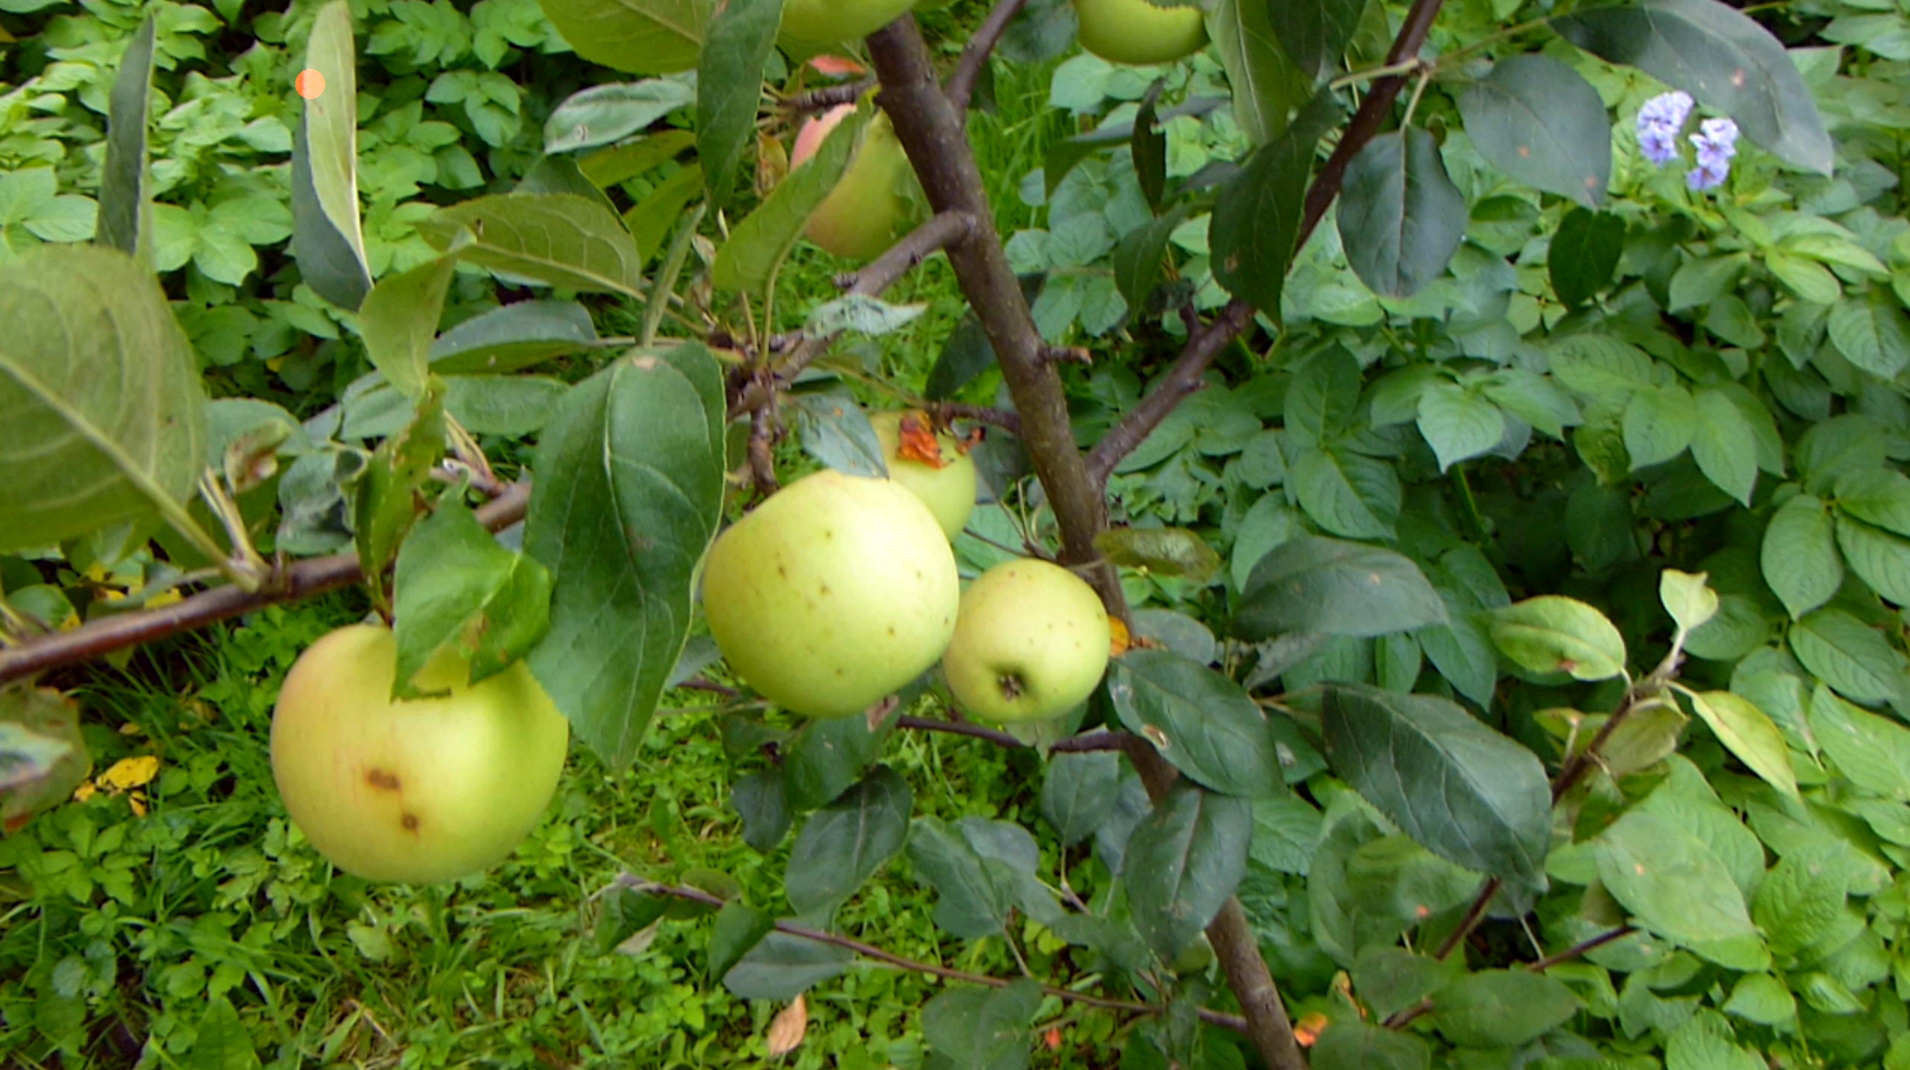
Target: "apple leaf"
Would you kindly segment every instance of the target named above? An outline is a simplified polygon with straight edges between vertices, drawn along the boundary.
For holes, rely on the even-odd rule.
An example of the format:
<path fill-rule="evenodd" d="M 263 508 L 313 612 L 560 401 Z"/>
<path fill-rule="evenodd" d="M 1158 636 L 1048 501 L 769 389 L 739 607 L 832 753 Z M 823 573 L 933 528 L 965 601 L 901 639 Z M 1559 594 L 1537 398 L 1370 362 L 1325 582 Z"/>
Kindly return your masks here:
<path fill-rule="evenodd" d="M 562 36 L 586 60 L 629 73 L 667 73 L 695 68 L 716 0 L 541 0 L 541 8 Z"/>
<path fill-rule="evenodd" d="M 1107 692 L 1124 726 L 1151 742 L 1175 767 L 1214 791 L 1240 796 L 1261 796 L 1285 792 L 1282 772 L 1265 716 L 1237 683 L 1215 671 L 1171 651 L 1137 649 L 1110 664 Z"/>
<path fill-rule="evenodd" d="M 710 276 L 717 289 L 758 293 L 768 285 L 800 237 L 813 211 L 827 199 L 847 170 L 873 113 L 873 105 L 866 101 L 831 130 L 814 156 L 798 167 L 733 228 L 728 239 L 718 251 Z"/>
<path fill-rule="evenodd" d="M 523 548 L 554 574 L 550 631 L 529 656 L 530 668 L 583 739 L 612 767 L 631 760 L 689 634 L 694 574 L 721 518 L 725 467 L 724 393 L 717 363 L 701 344 L 634 350 L 570 391 L 543 432 L 536 460 L 539 490 L 532 495 Z"/>
<path fill-rule="evenodd" d="M 1286 540 L 1263 557 L 1250 572 L 1233 622 L 1237 636 L 1256 642 L 1292 631 L 1371 637 L 1447 622 L 1447 606 L 1414 562 L 1394 551 L 1321 537 L 1306 536 Z"/>
<path fill-rule="evenodd" d="M 1096 752 L 1055 754 L 1049 761 L 1040 797 L 1040 808 L 1043 816 L 1055 828 L 1064 845 L 1071 845 L 1093 834 L 1110 816 L 1121 786 L 1122 773 L 1119 754 L 1104 751 Z"/>
<path fill-rule="evenodd" d="M 457 501 L 444 501 L 404 542 L 397 559 L 394 633 L 398 648 L 393 698 L 416 697 L 411 681 L 437 651 L 453 643 L 470 663 L 470 684 L 500 672 L 535 645 L 548 627 L 551 574 L 538 561 L 507 549 L 479 524 L 474 514 Z"/>
<path fill-rule="evenodd" d="M 155 16 L 148 16 L 135 32 L 122 57 L 109 100 L 109 121 L 101 173 L 96 241 L 135 256 L 142 264 L 151 265 L 152 219 L 148 157 L 148 133 L 155 38 Z"/>
<path fill-rule="evenodd" d="M 320 296 L 346 309 L 357 309 L 372 286 L 360 221 L 356 171 L 357 89 L 350 5 L 344 0 L 334 0 L 319 10 L 311 28 L 305 64 L 322 75 L 326 91 L 302 102 L 293 145 L 290 182 L 294 232 L 291 246 L 302 277 Z"/>
<path fill-rule="evenodd" d="M 480 197 L 443 208 L 416 224 L 419 234 L 440 251 L 455 253 L 460 259 L 505 276 L 561 288 L 639 298 L 643 297 L 642 257 L 635 241 L 616 214 L 600 202 L 570 193 L 511 193 Z"/>
<path fill-rule="evenodd" d="M 1215 916 L 1244 876 L 1253 823 L 1250 804 L 1246 800 L 1209 792 L 1185 782 L 1176 785 L 1135 829 L 1125 848 L 1123 871 L 1134 925 L 1160 960 L 1171 962 Z"/>
<path fill-rule="evenodd" d="M 699 57 L 696 93 L 698 154 L 703 161 L 710 208 L 720 211 L 728 203 L 738 165 L 754 134 L 766 62 L 772 53 L 781 16 L 782 0 L 730 0 L 715 15 L 708 27 L 708 39 Z"/>
<path fill-rule="evenodd" d="M 430 370 L 443 375 L 483 373 L 508 374 L 561 355 L 602 345 L 588 310 L 574 301 L 538 300 L 513 303 L 477 315 L 438 336 L 429 349 Z"/>
<path fill-rule="evenodd" d="M 854 953 L 847 949 L 773 930 L 753 947 L 723 977 L 723 984 L 739 998 L 784 1001 L 848 970 L 854 961 Z"/>
<path fill-rule="evenodd" d="M 781 843 L 792 823 L 785 777 L 782 769 L 769 769 L 748 774 L 737 779 L 732 786 L 732 803 L 743 820 L 743 837 L 746 843 L 761 852 L 768 852 Z"/>
<path fill-rule="evenodd" d="M 417 519 L 419 494 L 445 449 L 444 387 L 442 381 L 432 380 L 417 400 L 411 422 L 379 444 L 358 482 L 355 517 L 357 548 L 364 573 L 375 603 L 383 606 L 387 591 L 385 574 Z"/>
<path fill-rule="evenodd" d="M 785 891 L 791 906 L 804 915 L 827 914 L 845 901 L 886 862 L 904 847 L 913 797 L 907 782 L 886 766 L 877 766 L 862 781 L 808 818 L 792 849 L 785 878 Z"/>

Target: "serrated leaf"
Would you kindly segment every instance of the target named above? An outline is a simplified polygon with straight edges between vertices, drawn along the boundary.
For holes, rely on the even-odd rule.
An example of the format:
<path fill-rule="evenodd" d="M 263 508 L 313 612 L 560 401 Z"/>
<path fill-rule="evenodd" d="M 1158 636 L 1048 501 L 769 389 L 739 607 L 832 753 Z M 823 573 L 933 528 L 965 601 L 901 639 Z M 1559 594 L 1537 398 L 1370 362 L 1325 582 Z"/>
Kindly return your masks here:
<path fill-rule="evenodd" d="M 1437 457 L 1442 472 L 1459 462 L 1488 453 L 1498 446 L 1505 435 L 1505 416 L 1493 402 L 1461 385 L 1447 381 L 1434 381 L 1421 391 L 1417 408 L 1417 426 Z"/>
<path fill-rule="evenodd" d="M 539 562 L 505 548 L 477 522 L 475 515 L 461 504 L 446 500 L 407 537 L 397 557 L 394 631 L 398 649 L 393 697 L 414 697 L 411 681 L 438 650 L 453 646 L 470 665 L 470 682 L 474 684 L 500 671 L 525 654 L 541 639 L 549 622 L 550 574 Z"/>
<path fill-rule="evenodd" d="M 0 551 L 46 546 L 154 512 L 181 518 L 206 458 L 205 394 L 190 346 L 155 278 L 129 255 L 99 246 L 46 246 L 0 266 L 0 320 L 7 340 L 0 354 L 0 467 L 9 474 L 0 484 Z"/>
<path fill-rule="evenodd" d="M 725 415 L 722 381 L 715 359 L 699 344 L 682 344 L 671 348 L 633 352 L 570 391 L 544 432 L 539 445 L 537 475 L 540 485 L 567 491 L 531 495 L 524 550 L 551 570 L 555 582 L 549 632 L 529 658 L 530 668 L 574 727 L 606 763 L 618 767 L 630 761 L 689 632 L 695 572 L 721 517 L 725 467 Z"/>
<path fill-rule="evenodd" d="M 416 225 L 419 233 L 436 248 L 499 274 L 578 291 L 643 297 L 642 258 L 634 241 L 614 214 L 593 200 L 570 194 L 512 194 L 481 197 L 441 209 Z"/>
<path fill-rule="evenodd" d="M 830 131 L 813 157 L 794 169 L 751 213 L 734 226 L 727 241 L 719 248 L 710 279 L 718 289 L 757 293 L 767 287 L 800 237 L 812 213 L 827 199 L 849 168 L 872 118 L 872 105 L 866 101 Z"/>
<path fill-rule="evenodd" d="M 1063 844 L 1070 846 L 1093 834 L 1110 816 L 1122 782 L 1122 770 L 1118 753 L 1098 752 L 1056 754 L 1048 762 L 1039 802 L 1042 815 L 1056 831 Z"/>
<path fill-rule="evenodd" d="M 1659 587 L 1661 603 L 1677 624 L 1680 631 L 1688 633 L 1697 629 L 1716 615 L 1719 608 L 1719 595 L 1708 586 L 1706 573 L 1692 574 L 1666 568 L 1660 575 Z"/>
<path fill-rule="evenodd" d="M 714 0 L 540 0 L 540 6 L 565 40 L 584 58 L 627 73 L 668 73 L 695 68 L 715 5 Z"/>
<path fill-rule="evenodd" d="M 444 256 L 379 281 L 365 298 L 359 310 L 358 327 L 372 365 L 405 397 L 415 400 L 423 393 L 428 375 L 431 348 L 456 263 L 452 256 Z"/>
<path fill-rule="evenodd" d="M 1225 794 L 1251 797 L 1282 793 L 1285 789 L 1279 760 L 1263 714 L 1243 690 L 1224 675 L 1171 651 L 1136 649 L 1109 665 L 1108 696 L 1125 727 L 1151 742 L 1170 763 L 1206 787 Z"/>
<path fill-rule="evenodd" d="M 303 278 L 319 295 L 346 309 L 356 309 L 372 286 L 360 223 L 356 170 L 357 89 L 350 5 L 344 0 L 334 0 L 317 12 L 307 46 L 305 67 L 320 72 L 326 91 L 303 101 L 292 152 L 291 193 L 293 216 L 293 251 Z"/>
<path fill-rule="evenodd" d="M 1541 596 L 1489 611 L 1486 616 L 1489 635 L 1503 654 L 1529 672 L 1544 674 L 1563 672 L 1581 680 L 1603 680 L 1623 674 L 1626 658 L 1625 642 L 1613 624 L 1597 608 L 1563 596 Z"/>
<path fill-rule="evenodd" d="M 877 766 L 867 777 L 808 818 L 791 851 L 784 888 L 790 903 L 802 915 L 828 913 L 845 901 L 890 858 L 903 849 L 913 797 L 906 781 L 885 766 Z"/>
<path fill-rule="evenodd" d="M 1848 566 L 1874 591 L 1896 605 L 1910 605 L 1910 541 L 1840 514 L 1836 520 L 1837 543 Z"/>
<path fill-rule="evenodd" d="M 588 310 L 573 301 L 535 300 L 509 304 L 471 317 L 436 338 L 429 350 L 430 371 L 451 377 L 472 373 L 507 374 L 565 354 L 596 347 L 601 344 Z"/>
<path fill-rule="evenodd" d="M 1171 962 L 1217 914 L 1244 875 L 1252 823 L 1251 808 L 1247 800 L 1210 793 L 1184 781 L 1174 786 L 1134 831 L 1127 843 L 1122 865 L 1134 925 L 1160 960 Z"/>
<path fill-rule="evenodd" d="M 1878 290 L 1867 295 L 1839 300 L 1832 308 L 1827 323 L 1829 337 L 1838 350 L 1850 363 L 1883 379 L 1890 379 L 1910 365 L 1910 319 L 1899 304 Z"/>
<path fill-rule="evenodd" d="M 1760 883 L 1753 902 L 1753 916 L 1776 955 L 1787 955 L 1803 951 L 1831 935 L 1844 914 L 1849 868 L 1842 864 L 1844 846 L 1836 844 L 1820 844 L 1783 854 Z"/>
<path fill-rule="evenodd" d="M 222 995 L 212 998 L 197 1024 L 194 1043 L 184 1064 L 187 1070 L 255 1070 L 260 1064 L 251 1033 L 228 999 Z"/>
<path fill-rule="evenodd" d="M 545 153 L 554 155 L 621 141 L 695 101 L 698 89 L 682 80 L 658 78 L 634 83 L 611 83 L 595 85 L 570 95 L 551 112 L 543 131 Z M 759 87 L 759 75 L 747 84 Z"/>
<path fill-rule="evenodd" d="M 1540 879 L 1550 840 L 1551 793 L 1543 766 L 1531 751 L 1486 726 L 1452 702 L 1431 696 L 1403 695 L 1361 685 L 1328 685 L 1323 710 L 1323 726 L 1333 770 L 1413 839 L 1437 855 L 1467 868 L 1527 885 Z"/>
<path fill-rule="evenodd" d="M 1799 168 L 1830 175 L 1834 156 L 1832 143 L 1809 92 L 1782 43 L 1750 17 L 1716 0 L 1648 0 L 1640 4 L 1586 9 L 1553 21 L 1554 28 L 1574 44 L 1611 62 L 1632 65 L 1734 118 L 1750 139 Z"/>
<path fill-rule="evenodd" d="M 1802 493 L 1787 500 L 1772 516 L 1764 534 L 1760 554 L 1764 579 L 1795 620 L 1828 601 L 1842 584 L 1843 565 L 1836 545 L 1832 517 L 1819 499 Z"/>
<path fill-rule="evenodd" d="M 109 98 L 107 135 L 101 171 L 95 241 L 134 256 L 142 263 L 151 264 L 152 229 L 148 151 L 148 131 L 155 36 L 155 19 L 148 15 L 127 43 Z"/>
<path fill-rule="evenodd" d="M 1338 229 L 1349 264 L 1368 287 L 1380 294 L 1398 298 L 1412 295 L 1443 274 L 1464 235 L 1468 214 L 1464 197 L 1449 177 L 1436 139 L 1424 129 L 1412 128 L 1375 137 L 1354 157 L 1347 170 L 1337 211 Z"/>
<path fill-rule="evenodd" d="M 1288 539 L 1263 556 L 1247 579 L 1234 619 L 1234 634 L 1251 641 L 1269 639 L 1284 632 L 1313 632 L 1338 635 L 1377 636 L 1443 623 L 1448 619 L 1445 604 L 1415 563 L 1394 551 L 1314 536 Z"/>
<path fill-rule="evenodd" d="M 1514 179 L 1594 209 L 1604 199 L 1611 169 L 1610 120 L 1596 90 L 1575 71 L 1550 57 L 1533 54 L 1508 57 L 1497 62 L 1488 76 L 1467 89 L 1458 100 L 1467 133 L 1486 160 Z"/>
<path fill-rule="evenodd" d="M 1901 704 L 1909 700 L 1904 683 L 1910 679 L 1910 664 L 1881 634 L 1844 612 L 1823 608 L 1796 621 L 1789 634 L 1790 647 L 1807 670 L 1848 699 L 1861 704 Z"/>
<path fill-rule="evenodd" d="M 1726 747 L 1763 779 L 1784 794 L 1796 799 L 1798 788 L 1783 737 L 1769 717 L 1748 700 L 1731 692 L 1713 691 L 1690 694 L 1694 709 Z"/>
<path fill-rule="evenodd" d="M 1289 5 L 1270 4 L 1262 0 L 1219 0 L 1207 22 L 1232 92 L 1232 109 L 1236 124 L 1254 145 L 1265 145 L 1286 130 L 1289 112 L 1304 101 L 1314 76 L 1295 61 L 1276 36 L 1275 22 Z"/>

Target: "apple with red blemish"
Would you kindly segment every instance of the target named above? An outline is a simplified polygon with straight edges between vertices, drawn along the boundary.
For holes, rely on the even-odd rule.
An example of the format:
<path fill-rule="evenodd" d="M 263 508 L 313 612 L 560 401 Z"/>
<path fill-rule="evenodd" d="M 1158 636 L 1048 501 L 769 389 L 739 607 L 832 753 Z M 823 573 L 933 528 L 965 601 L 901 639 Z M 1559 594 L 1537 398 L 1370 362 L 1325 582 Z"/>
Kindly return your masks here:
<path fill-rule="evenodd" d="M 440 652 L 413 681 L 430 697 L 395 702 L 391 696 L 396 669 L 396 640 L 388 628 L 355 624 L 332 632 L 304 651 L 285 680 L 274 713 L 270 740 L 274 779 L 294 824 L 324 857 L 345 872 L 370 880 L 433 884 L 479 873 L 507 857 L 533 828 L 554 794 L 567 752 L 569 725 L 521 661 L 473 685 L 465 661 L 453 648 Z"/>
<path fill-rule="evenodd" d="M 870 412 L 869 419 L 882 448 L 890 477 L 920 498 L 933 512 L 948 538 L 954 540 L 963 531 L 976 503 L 979 475 L 974 461 L 951 434 L 934 432 L 925 413 L 918 411 Z"/>

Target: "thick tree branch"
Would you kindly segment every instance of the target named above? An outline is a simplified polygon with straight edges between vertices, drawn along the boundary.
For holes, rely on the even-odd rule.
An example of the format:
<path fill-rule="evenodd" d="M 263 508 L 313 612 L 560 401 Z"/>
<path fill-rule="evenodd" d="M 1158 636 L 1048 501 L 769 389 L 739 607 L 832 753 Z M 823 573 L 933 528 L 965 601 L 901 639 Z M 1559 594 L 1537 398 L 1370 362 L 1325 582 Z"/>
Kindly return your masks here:
<path fill-rule="evenodd" d="M 876 296 L 892 285 L 910 270 L 934 254 L 967 237 L 976 225 L 975 217 L 967 213 L 950 211 L 936 214 L 901 239 L 860 271 L 839 276 L 836 281 L 839 288 L 850 294 Z"/>
<path fill-rule="evenodd" d="M 792 922 L 779 920 L 774 923 L 775 929 L 788 935 L 849 950 L 860 956 L 900 968 L 949 980 L 995 988 L 1006 988 L 1017 980 L 980 974 L 910 959 L 863 941 Z M 668 896 L 720 909 L 726 902 L 720 897 L 697 888 L 660 884 L 625 873 L 616 884 L 642 894 Z M 1043 985 L 1042 992 L 1066 1002 L 1132 1014 L 1149 1015 L 1163 1013 L 1166 1008 L 1149 1004 L 1094 996 L 1069 989 Z M 1247 1024 L 1238 1016 L 1203 1008 L 1198 1013 L 1202 1021 L 1238 1032 L 1244 1032 Z"/>
<path fill-rule="evenodd" d="M 1103 484 L 1120 461 L 1138 447 L 1159 424 L 1189 395 L 1201 388 L 1205 371 L 1219 352 L 1245 330 L 1252 320 L 1252 309 L 1243 301 L 1235 299 L 1224 308 L 1219 317 L 1192 334 L 1175 364 L 1150 393 L 1093 447 L 1087 461 L 1090 474 L 1098 484 Z"/>
<path fill-rule="evenodd" d="M 258 592 L 248 593 L 230 585 L 196 594 L 166 607 L 96 618 L 75 629 L 33 638 L 0 651 L 0 684 L 49 670 L 78 664 L 121 649 L 162 639 L 273 605 L 301 600 L 361 582 L 364 578 L 357 554 L 342 554 L 296 561 Z M 478 519 L 490 530 L 501 530 L 525 517 L 531 485 L 519 482 L 477 510 Z"/>
<path fill-rule="evenodd" d="M 951 105 L 964 122 L 966 113 L 970 106 L 974 88 L 995 47 L 1027 0 L 999 0 L 965 47 L 946 84 L 946 95 Z"/>

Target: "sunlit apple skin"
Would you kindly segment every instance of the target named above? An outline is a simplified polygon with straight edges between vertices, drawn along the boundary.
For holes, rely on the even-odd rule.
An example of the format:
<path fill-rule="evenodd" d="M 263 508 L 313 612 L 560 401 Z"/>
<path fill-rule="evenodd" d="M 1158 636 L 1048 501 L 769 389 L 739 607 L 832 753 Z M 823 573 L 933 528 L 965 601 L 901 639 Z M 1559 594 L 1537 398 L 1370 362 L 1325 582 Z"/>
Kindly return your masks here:
<path fill-rule="evenodd" d="M 943 669 L 949 687 L 964 710 L 973 716 L 998 723 L 1042 721 L 1058 717 L 1088 698 L 1104 674 L 1110 651 L 1109 621 L 1100 599 L 1086 582 L 1059 565 L 1032 559 L 1019 559 L 985 570 L 962 595 L 956 630 L 944 656 Z"/>
<path fill-rule="evenodd" d="M 796 58 L 804 59 L 866 36 L 886 25 L 914 7 L 914 0 L 785 0 L 777 42 L 784 50 Z"/>
<path fill-rule="evenodd" d="M 906 411 L 871 413 L 869 419 L 883 447 L 884 459 L 891 478 L 913 493 L 927 505 L 950 540 L 956 538 L 965 527 L 975 505 L 978 486 L 977 470 L 972 458 L 958 448 L 954 438 L 946 434 L 936 435 L 942 464 L 939 468 L 914 458 L 900 456 L 900 425 Z M 927 415 L 918 412 L 913 415 L 927 426 Z"/>
<path fill-rule="evenodd" d="M 847 259 L 868 260 L 880 255 L 911 229 L 919 214 L 914 173 L 886 114 L 879 114 L 866 126 L 857 153 L 835 187 L 809 217 L 804 235 L 827 251 Z M 846 104 L 803 123 L 791 152 L 792 169 L 805 163 L 820 146 L 829 131 L 855 109 Z"/>
<path fill-rule="evenodd" d="M 312 645 L 296 661 L 281 690 L 271 726 L 271 756 L 275 781 L 293 822 L 320 853 L 340 869 L 368 880 L 425 884 L 453 880 L 481 872 L 508 856 L 532 829 L 551 800 L 563 769 L 570 727 L 521 661 L 473 686 L 457 656 L 435 658 L 417 679 L 422 690 L 449 694 L 397 703 L 390 699 L 396 664 L 396 639 L 386 627 L 355 625 L 336 630 Z"/>
<path fill-rule="evenodd" d="M 1208 41 L 1203 16 L 1198 7 L 1160 8 L 1144 0 L 1074 0 L 1079 26 L 1079 41 L 1086 50 L 1113 63 L 1135 65 L 1161 64 L 1181 59 L 1200 49 Z"/>
<path fill-rule="evenodd" d="M 776 705 L 814 718 L 860 714 L 934 665 L 952 636 L 960 598 L 958 573 L 949 543 L 928 506 L 897 482 L 822 471 L 790 484 L 720 535 L 705 559 L 702 604 L 713 636 L 733 671 Z"/>

